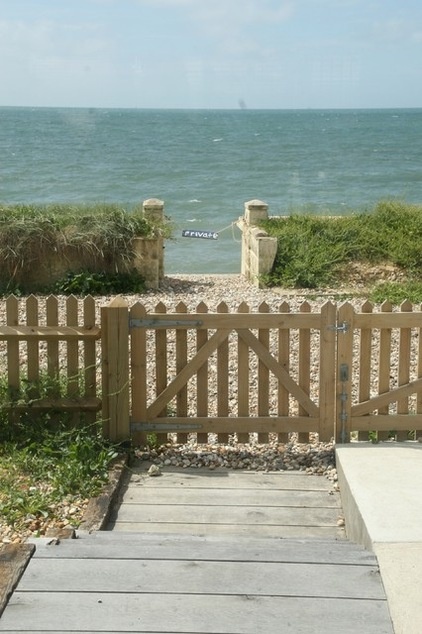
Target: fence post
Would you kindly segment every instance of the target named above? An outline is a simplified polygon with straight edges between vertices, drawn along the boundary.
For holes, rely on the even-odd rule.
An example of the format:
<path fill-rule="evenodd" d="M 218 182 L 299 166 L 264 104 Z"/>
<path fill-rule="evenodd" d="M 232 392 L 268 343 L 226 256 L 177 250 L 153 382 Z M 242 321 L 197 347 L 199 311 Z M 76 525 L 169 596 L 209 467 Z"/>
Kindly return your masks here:
<path fill-rule="evenodd" d="M 336 415 L 336 443 L 346 443 L 350 442 L 351 422 L 351 406 L 352 384 L 353 360 L 354 307 L 347 302 L 340 306 L 337 315 L 337 375 L 336 380 L 337 384 Z"/>
<path fill-rule="evenodd" d="M 110 440 L 114 442 L 127 441 L 130 437 L 129 384 L 129 314 L 127 302 L 117 296 L 108 307 L 101 307 L 102 355 L 103 427 L 103 433 Z"/>
<path fill-rule="evenodd" d="M 319 441 L 324 442 L 329 442 L 333 437 L 335 440 L 335 422 L 336 380 L 335 376 L 336 370 L 336 327 L 337 305 L 327 301 L 322 307 L 321 312 L 320 351 L 320 374 L 319 397 L 320 416 L 319 437 Z"/>

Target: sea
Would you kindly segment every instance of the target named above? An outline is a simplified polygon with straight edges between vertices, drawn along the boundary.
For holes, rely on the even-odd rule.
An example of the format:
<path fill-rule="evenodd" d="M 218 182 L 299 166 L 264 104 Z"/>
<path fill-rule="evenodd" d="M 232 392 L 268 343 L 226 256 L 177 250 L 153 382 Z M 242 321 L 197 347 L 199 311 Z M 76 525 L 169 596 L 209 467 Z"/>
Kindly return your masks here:
<path fill-rule="evenodd" d="M 258 199 L 268 203 L 270 215 L 287 215 L 292 213 L 345 214 L 372 209 L 380 200 L 393 199 L 411 203 L 422 203 L 422 109 L 334 110 L 167 110 L 72 108 L 24 108 L 2 107 L 0 111 L 0 203 L 86 203 L 117 202 L 131 209 L 146 199 L 157 198 L 164 202 L 165 212 L 173 226 L 173 238 L 165 243 L 165 271 L 167 275 L 182 273 L 240 273 L 241 234 L 235 222 L 243 214 L 245 201 Z M 210 234 L 218 238 L 190 237 Z"/>

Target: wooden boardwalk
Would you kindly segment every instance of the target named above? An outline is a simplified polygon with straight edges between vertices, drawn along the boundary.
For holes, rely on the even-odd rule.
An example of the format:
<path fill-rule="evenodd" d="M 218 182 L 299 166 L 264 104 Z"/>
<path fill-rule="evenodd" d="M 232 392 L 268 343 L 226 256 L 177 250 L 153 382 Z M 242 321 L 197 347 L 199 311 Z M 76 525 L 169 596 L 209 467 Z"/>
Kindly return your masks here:
<path fill-rule="evenodd" d="M 374 555 L 347 541 L 337 523 L 341 510 L 338 497 L 326 479 L 298 474 L 261 474 L 246 472 L 168 469 L 159 478 L 149 478 L 142 473 L 132 475 L 108 531 L 80 535 L 77 540 L 42 540 L 0 621 L 0 632 L 51 632 L 56 634 L 136 632 L 140 634 L 286 634 L 393 634 L 383 587 Z"/>

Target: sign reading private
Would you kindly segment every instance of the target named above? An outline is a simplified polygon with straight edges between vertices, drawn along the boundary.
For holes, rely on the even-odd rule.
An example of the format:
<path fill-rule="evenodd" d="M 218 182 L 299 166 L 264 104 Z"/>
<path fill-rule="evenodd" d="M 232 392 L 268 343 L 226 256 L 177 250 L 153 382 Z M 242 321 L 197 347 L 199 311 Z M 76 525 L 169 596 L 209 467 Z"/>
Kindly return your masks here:
<path fill-rule="evenodd" d="M 186 230 L 182 230 L 182 237 L 195 238 L 209 239 L 216 240 L 218 239 L 218 234 L 217 232 L 207 231 L 193 230 L 189 230 L 185 229 Z"/>

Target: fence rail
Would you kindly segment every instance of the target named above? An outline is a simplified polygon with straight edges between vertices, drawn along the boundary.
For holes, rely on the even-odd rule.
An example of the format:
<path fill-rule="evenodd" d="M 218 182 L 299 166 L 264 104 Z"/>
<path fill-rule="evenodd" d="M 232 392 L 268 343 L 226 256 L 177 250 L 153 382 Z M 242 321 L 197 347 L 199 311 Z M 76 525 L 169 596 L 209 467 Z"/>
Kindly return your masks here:
<path fill-rule="evenodd" d="M 150 312 L 140 302 L 130 306 L 120 297 L 100 309 L 91 296 L 84 299 L 29 296 L 26 300 L 10 297 L 4 301 L 4 323 L 0 323 L 0 374 L 6 377 L 9 399 L 0 405 L 13 421 L 23 413 L 44 411 L 71 412 L 76 423 L 80 413 L 92 421 L 101 414 L 105 436 L 113 440 L 144 439 L 148 432 L 155 432 L 160 440 L 167 440 L 167 433 L 176 434 L 177 442 L 185 442 L 189 434 L 196 433 L 198 442 L 207 442 L 211 433 L 219 442 L 227 443 L 233 433 L 241 443 L 249 441 L 251 432 L 261 444 L 272 438 L 284 443 L 294 431 L 302 442 L 308 441 L 311 432 L 323 439 L 336 438 L 337 442 L 348 442 L 351 438 L 403 440 L 422 436 L 422 354 L 422 313 L 406 301 L 396 310 L 386 302 L 378 308 L 366 301 L 359 307 L 348 302 L 339 306 L 329 301 L 316 311 L 307 301 L 295 313 L 285 301 L 272 313 L 264 302 L 253 313 L 245 302 L 234 313 L 222 302 L 213 313 L 201 302 L 192 313 L 183 302 L 171 310 L 160 301 Z M 42 393 L 38 387 L 46 377 L 49 388 Z"/>
<path fill-rule="evenodd" d="M 52 410 L 56 412 L 87 412 L 84 420 L 93 421 L 102 404 L 97 387 L 97 360 L 101 329 L 96 322 L 96 308 L 94 299 L 90 296 L 81 301 L 74 297 L 61 300 L 54 296 L 43 299 L 31 296 L 24 300 L 11 296 L 5 302 L 5 324 L 0 324 L 1 371 L 7 376 L 8 399 L 0 405 L 10 412 L 9 416 L 13 419 L 17 414 Z"/>

